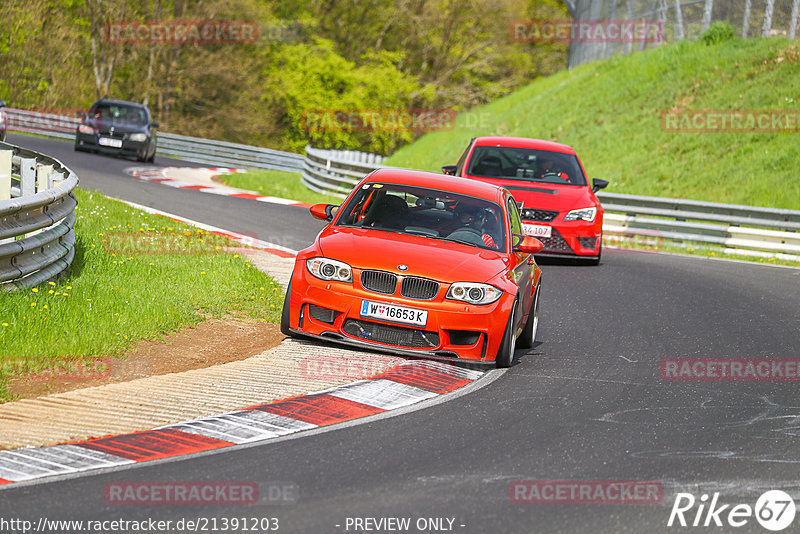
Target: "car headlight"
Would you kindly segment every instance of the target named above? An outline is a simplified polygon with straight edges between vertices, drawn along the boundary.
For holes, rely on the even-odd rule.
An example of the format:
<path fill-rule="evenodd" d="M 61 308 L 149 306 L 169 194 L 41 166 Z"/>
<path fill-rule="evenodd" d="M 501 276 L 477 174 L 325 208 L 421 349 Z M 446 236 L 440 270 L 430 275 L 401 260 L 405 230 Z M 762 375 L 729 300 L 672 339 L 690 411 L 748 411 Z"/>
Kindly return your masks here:
<path fill-rule="evenodd" d="M 463 282 L 455 282 L 450 287 L 447 293 L 446 298 L 453 300 L 458 300 L 473 304 L 483 305 L 492 303 L 498 300 L 502 294 L 502 290 L 490 285 L 481 283 Z"/>
<path fill-rule="evenodd" d="M 590 208 L 585 208 L 573 210 L 569 211 L 565 217 L 563 221 L 585 220 L 583 221 L 593 222 L 595 218 L 597 211 L 597 207 L 588 207 Z"/>
<path fill-rule="evenodd" d="M 325 280 L 332 280 L 346 282 L 352 282 L 352 269 L 348 264 L 339 261 L 321 257 L 316 257 L 306 261 L 306 265 L 309 272 L 316 277 Z"/>
<path fill-rule="evenodd" d="M 85 134 L 94 134 L 95 132 L 94 128 L 88 125 L 82 124 L 78 128 L 80 133 Z"/>
<path fill-rule="evenodd" d="M 146 141 L 147 137 L 146 134 L 142 133 L 132 133 L 134 134 L 130 134 L 129 139 L 130 141 L 141 142 Z"/>

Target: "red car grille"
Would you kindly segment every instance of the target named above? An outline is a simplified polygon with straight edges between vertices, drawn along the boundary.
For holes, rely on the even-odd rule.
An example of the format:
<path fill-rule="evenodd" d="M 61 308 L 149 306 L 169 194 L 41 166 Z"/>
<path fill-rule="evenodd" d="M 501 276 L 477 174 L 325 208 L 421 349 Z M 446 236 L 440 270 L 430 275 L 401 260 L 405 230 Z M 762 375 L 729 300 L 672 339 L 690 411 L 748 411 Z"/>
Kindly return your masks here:
<path fill-rule="evenodd" d="M 538 209 L 523 208 L 521 211 L 521 218 L 524 220 L 528 220 L 542 222 L 549 222 L 555 219 L 558 215 L 559 211 L 554 211 Z"/>
<path fill-rule="evenodd" d="M 544 248 L 542 252 L 569 253 L 573 253 L 573 251 L 567 242 L 555 228 L 552 228 L 551 237 L 541 237 L 537 238 L 544 244 Z"/>

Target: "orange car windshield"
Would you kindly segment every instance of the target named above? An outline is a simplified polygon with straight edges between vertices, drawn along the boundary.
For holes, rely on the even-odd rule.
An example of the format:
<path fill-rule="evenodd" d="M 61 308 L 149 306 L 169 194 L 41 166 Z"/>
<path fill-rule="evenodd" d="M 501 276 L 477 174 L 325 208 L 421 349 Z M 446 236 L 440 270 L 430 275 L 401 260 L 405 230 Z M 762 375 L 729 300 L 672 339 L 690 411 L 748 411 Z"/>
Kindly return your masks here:
<path fill-rule="evenodd" d="M 457 242 L 468 245 L 505 253 L 505 217 L 502 208 L 493 202 L 454 193 L 411 186 L 377 183 L 370 183 L 363 186 L 340 211 L 336 225 L 369 228 Z"/>

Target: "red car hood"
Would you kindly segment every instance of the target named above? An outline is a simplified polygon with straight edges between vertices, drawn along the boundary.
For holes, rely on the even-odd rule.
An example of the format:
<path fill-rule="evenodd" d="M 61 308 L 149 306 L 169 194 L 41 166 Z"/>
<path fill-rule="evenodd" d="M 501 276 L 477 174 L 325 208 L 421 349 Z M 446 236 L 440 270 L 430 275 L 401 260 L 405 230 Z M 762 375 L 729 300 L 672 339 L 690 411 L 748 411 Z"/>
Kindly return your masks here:
<path fill-rule="evenodd" d="M 339 227 L 328 227 L 323 230 L 318 239 L 320 251 L 326 257 L 346 262 L 356 269 L 372 269 L 424 277 L 443 282 L 466 281 L 487 282 L 497 274 L 507 269 L 508 260 L 505 255 L 496 252 L 456 243 L 416 236 L 370 229 Z M 406 265 L 409 270 L 401 271 L 397 268 L 401 264 Z"/>
<path fill-rule="evenodd" d="M 492 179 L 480 177 L 475 179 L 505 187 L 511 192 L 517 202 L 522 202 L 524 208 L 533 208 L 565 211 L 593 206 L 599 206 L 599 203 L 589 187 L 585 186 L 546 184 L 541 184 L 534 182 L 523 182 L 515 180 Z"/>

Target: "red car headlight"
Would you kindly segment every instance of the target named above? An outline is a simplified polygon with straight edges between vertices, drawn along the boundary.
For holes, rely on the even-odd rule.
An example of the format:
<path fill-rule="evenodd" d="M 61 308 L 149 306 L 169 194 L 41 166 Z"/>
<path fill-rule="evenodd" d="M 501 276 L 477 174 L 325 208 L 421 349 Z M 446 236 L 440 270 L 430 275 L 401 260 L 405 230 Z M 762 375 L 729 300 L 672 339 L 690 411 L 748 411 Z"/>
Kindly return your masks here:
<path fill-rule="evenodd" d="M 462 301 L 472 304 L 484 305 L 492 303 L 498 300 L 502 294 L 501 290 L 493 286 L 487 284 L 466 282 L 455 282 L 450 287 L 445 298 Z"/>
<path fill-rule="evenodd" d="M 314 276 L 320 279 L 328 281 L 332 280 L 346 282 L 352 282 L 352 268 L 347 264 L 343 262 L 322 257 L 315 257 L 306 261 L 306 266 L 309 272 Z"/>
<path fill-rule="evenodd" d="M 590 222 L 593 222 L 596 216 L 597 211 L 597 207 L 587 207 L 589 208 L 584 208 L 572 210 L 568 212 L 564 219 L 565 222 L 568 221 L 582 220 Z"/>

